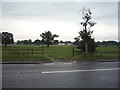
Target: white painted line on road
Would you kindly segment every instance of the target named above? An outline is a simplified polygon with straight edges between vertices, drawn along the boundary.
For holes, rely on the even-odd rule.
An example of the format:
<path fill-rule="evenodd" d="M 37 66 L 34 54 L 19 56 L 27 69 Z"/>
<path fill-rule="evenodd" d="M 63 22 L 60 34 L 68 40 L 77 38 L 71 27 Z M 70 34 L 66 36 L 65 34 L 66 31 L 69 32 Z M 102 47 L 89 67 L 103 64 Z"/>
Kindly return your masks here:
<path fill-rule="evenodd" d="M 76 72 L 83 72 L 96 71 L 105 71 L 116 70 L 120 69 L 120 68 L 111 68 L 109 69 L 96 69 L 84 70 L 76 70 L 64 71 L 50 71 L 42 72 L 43 74 L 56 73 L 63 73 Z"/>
<path fill-rule="evenodd" d="M 55 63 L 45 63 L 47 64 L 43 64 L 46 65 L 53 65 Z"/>
<path fill-rule="evenodd" d="M 73 64 L 71 63 L 62 63 L 65 64 Z"/>
<path fill-rule="evenodd" d="M 73 64 L 71 63 L 65 63 L 62 62 L 58 63 L 47 63 L 43 65 L 51 65 L 62 64 Z"/>

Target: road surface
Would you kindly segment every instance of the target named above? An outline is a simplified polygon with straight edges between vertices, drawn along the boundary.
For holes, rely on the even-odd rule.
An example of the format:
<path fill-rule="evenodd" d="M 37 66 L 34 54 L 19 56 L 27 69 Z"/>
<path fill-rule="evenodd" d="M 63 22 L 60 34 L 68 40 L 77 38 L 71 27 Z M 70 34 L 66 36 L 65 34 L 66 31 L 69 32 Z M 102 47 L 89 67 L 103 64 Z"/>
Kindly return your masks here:
<path fill-rule="evenodd" d="M 2 72 L 3 77 L 2 87 L 5 88 L 118 88 L 118 70 L 119 70 L 118 66 L 118 62 L 90 62 L 86 61 L 84 62 L 80 62 L 74 61 L 76 62 L 56 62 L 52 63 L 36 64 L 3 64 L 3 74 Z"/>

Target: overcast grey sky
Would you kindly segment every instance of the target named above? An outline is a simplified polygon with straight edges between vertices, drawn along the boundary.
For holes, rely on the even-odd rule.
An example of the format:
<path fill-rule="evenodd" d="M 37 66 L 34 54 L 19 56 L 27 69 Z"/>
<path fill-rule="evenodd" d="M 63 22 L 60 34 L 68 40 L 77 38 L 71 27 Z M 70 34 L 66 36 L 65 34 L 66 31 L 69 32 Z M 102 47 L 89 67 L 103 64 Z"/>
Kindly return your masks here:
<path fill-rule="evenodd" d="M 2 31 L 7 31 L 13 33 L 16 42 L 18 40 L 30 39 L 34 40 L 37 39 L 41 39 L 40 36 L 41 33 L 49 30 L 54 34 L 58 34 L 59 36 L 58 40 L 61 40 L 66 41 L 66 40 L 70 41 L 74 41 L 74 37 L 78 36 L 78 33 L 81 29 L 79 22 L 82 21 L 82 14 L 80 13 L 78 14 L 77 12 L 83 8 L 86 7 L 86 8 L 90 8 L 92 12 L 92 18 L 91 20 L 96 22 L 97 24 L 91 29 L 94 31 L 93 36 L 97 42 L 97 40 L 118 40 L 118 3 L 116 2 L 2 2 Z"/>

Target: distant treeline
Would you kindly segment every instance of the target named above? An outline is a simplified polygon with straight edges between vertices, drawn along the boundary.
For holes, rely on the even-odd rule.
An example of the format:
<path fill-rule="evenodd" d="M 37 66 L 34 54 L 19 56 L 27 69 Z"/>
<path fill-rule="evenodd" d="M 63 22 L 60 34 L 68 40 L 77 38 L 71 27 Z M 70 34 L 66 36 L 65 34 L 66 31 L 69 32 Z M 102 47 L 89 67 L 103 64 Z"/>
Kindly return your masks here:
<path fill-rule="evenodd" d="M 37 40 L 33 41 L 30 39 L 28 40 L 19 40 L 15 43 L 17 44 L 26 45 L 33 45 L 31 44 L 38 45 L 45 45 L 47 43 L 43 40 L 35 39 Z M 58 45 L 60 43 L 65 43 L 66 46 L 67 44 L 68 43 L 73 43 L 71 41 L 67 41 L 63 42 L 65 41 L 54 40 L 51 44 L 50 42 L 50 45 Z"/>
<path fill-rule="evenodd" d="M 99 42 L 100 41 L 96 42 L 98 46 L 99 45 L 106 45 L 104 46 L 111 45 L 118 45 L 116 46 L 120 45 L 120 42 L 114 41 L 105 41 Z"/>
<path fill-rule="evenodd" d="M 15 43 L 17 44 L 26 45 L 33 45 L 31 44 L 38 45 L 45 45 L 46 42 L 42 40 L 36 39 L 36 40 L 32 42 L 32 40 L 30 39 L 28 40 L 19 40 Z M 98 45 L 106 45 L 104 46 L 111 45 L 118 45 L 116 46 L 120 45 L 120 42 L 114 41 L 103 41 L 101 42 L 99 41 L 95 43 Z M 76 43 L 74 42 L 68 41 L 64 41 L 54 40 L 54 42 L 49 45 L 60 45 L 60 43 L 64 43 L 64 45 L 68 45 L 68 43 L 70 43 L 74 45 L 76 45 Z"/>
<path fill-rule="evenodd" d="M 46 44 L 53 45 L 80 45 L 80 39 L 78 38 L 73 38 L 76 40 L 74 42 L 68 41 L 64 41 L 60 40 L 62 41 L 56 40 L 55 41 L 53 37 L 58 35 L 54 34 L 52 35 L 54 36 L 48 36 L 53 34 L 49 31 L 47 32 L 41 34 L 43 34 L 47 36 L 48 37 L 43 39 L 42 37 L 42 40 L 37 39 L 34 41 L 30 40 L 32 39 L 24 40 L 19 40 L 16 42 L 14 42 L 13 34 L 8 32 L 4 32 L 0 33 L 0 37 L 2 38 L 2 43 L 0 40 L 0 45 L 3 44 L 6 46 L 8 45 L 6 44 L 11 44 L 26 45 L 48 45 Z M 120 42 L 114 41 L 101 41 L 103 42 L 98 41 L 94 43 L 98 44 L 96 45 L 106 45 L 104 46 L 111 45 L 118 45 L 116 46 L 120 45 Z"/>
<path fill-rule="evenodd" d="M 46 43 L 43 41 L 41 41 L 38 39 L 32 42 L 32 40 L 30 39 L 28 40 L 19 40 L 15 43 L 17 44 L 26 45 L 34 44 L 38 45 Z"/>

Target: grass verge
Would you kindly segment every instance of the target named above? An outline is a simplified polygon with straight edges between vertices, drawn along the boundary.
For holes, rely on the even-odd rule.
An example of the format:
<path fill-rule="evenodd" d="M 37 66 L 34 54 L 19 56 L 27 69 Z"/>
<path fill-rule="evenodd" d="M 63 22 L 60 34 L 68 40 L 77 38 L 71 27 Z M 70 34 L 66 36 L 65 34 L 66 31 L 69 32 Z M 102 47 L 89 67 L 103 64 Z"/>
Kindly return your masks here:
<path fill-rule="evenodd" d="M 48 56 L 42 55 L 44 56 L 40 55 L 3 55 L 2 58 L 3 61 L 51 61 L 51 60 Z"/>

